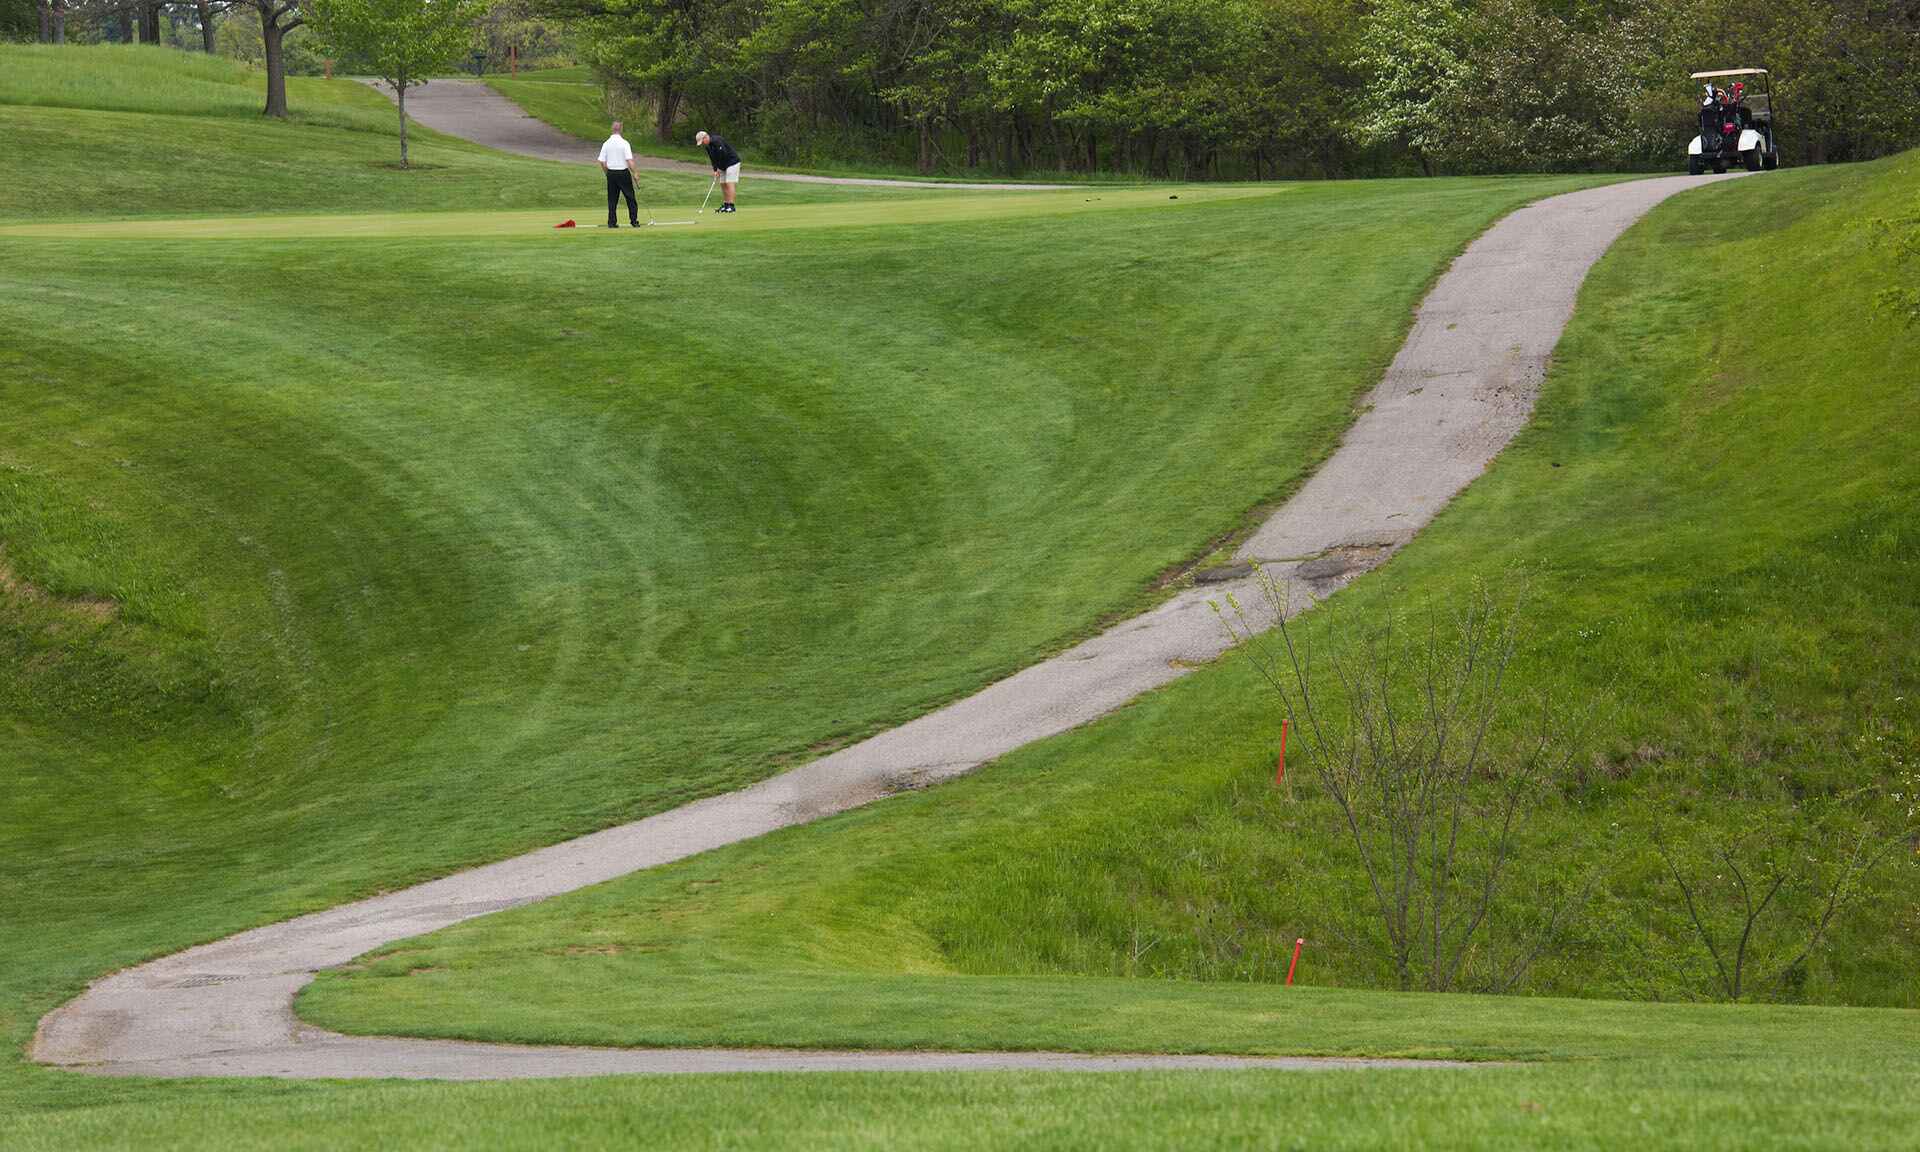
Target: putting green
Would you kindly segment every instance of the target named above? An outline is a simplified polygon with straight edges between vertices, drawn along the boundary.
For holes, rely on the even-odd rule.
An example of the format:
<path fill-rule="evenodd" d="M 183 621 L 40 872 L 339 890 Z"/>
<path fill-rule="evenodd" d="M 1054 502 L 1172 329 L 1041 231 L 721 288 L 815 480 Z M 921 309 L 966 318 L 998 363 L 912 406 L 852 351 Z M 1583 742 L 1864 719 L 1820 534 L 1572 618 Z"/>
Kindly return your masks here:
<path fill-rule="evenodd" d="M 694 225 L 641 229 L 649 235 L 709 234 L 720 231 L 754 231 L 950 223 L 1118 210 L 1177 209 L 1205 203 L 1271 197 L 1292 186 L 1251 186 L 1065 190 L 1031 193 L 930 193 L 923 198 L 756 207 L 726 217 L 711 210 L 696 219 L 693 206 L 654 207 L 661 220 L 698 219 Z M 504 212 L 444 212 L 149 219 L 111 222 L 38 223 L 0 226 L 0 236 L 79 239 L 288 239 L 501 236 L 551 234 L 574 237 L 606 231 L 602 228 L 557 231 L 554 226 L 569 215 L 566 209 Z M 598 223 L 600 208 L 591 206 L 570 213 L 585 226 Z"/>

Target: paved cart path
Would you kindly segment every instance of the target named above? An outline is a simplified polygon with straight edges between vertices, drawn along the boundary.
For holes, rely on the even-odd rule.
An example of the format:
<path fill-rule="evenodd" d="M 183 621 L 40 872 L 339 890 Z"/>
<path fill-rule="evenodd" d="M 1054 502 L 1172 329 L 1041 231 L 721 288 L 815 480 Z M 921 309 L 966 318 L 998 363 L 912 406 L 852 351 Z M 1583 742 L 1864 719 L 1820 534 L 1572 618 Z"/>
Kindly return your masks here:
<path fill-rule="evenodd" d="M 407 111 L 409 118 L 431 129 L 510 153 L 563 162 L 596 163 L 598 142 L 582 141 L 526 113 L 521 107 L 478 80 L 436 79 L 407 93 Z M 840 185 L 930 189 L 1027 191 L 1074 188 L 1078 185 L 1013 183 L 939 182 L 914 180 L 826 176 L 766 171 L 747 164 L 742 171 L 744 179 Z M 711 177 L 712 169 L 702 164 L 635 154 L 635 168 Z M 382 81 L 363 81 L 392 100 L 392 89 Z"/>
<path fill-rule="evenodd" d="M 345 1036 L 305 1026 L 292 1014 L 293 997 L 317 972 L 385 944 L 604 881 L 953 777 L 1028 743 L 1088 722 L 1225 651 L 1226 637 L 1207 601 L 1233 591 L 1262 627 L 1272 624 L 1250 577 L 1191 590 L 1072 649 L 930 715 L 753 786 L 436 881 L 240 934 L 105 977 L 42 1021 L 34 1057 L 112 1075 L 501 1078 L 645 1072 L 1282 1067 L 1372 1067 L 1406 1062 L 1058 1054 L 550 1048 Z M 1471 245 L 1423 301 L 1407 341 L 1334 455 L 1239 553 L 1294 581 L 1296 611 L 1392 555 L 1478 474 L 1524 424 L 1586 271 L 1620 233 L 1658 201 L 1707 180 L 1678 177 L 1625 183 L 1554 197 L 1510 214 Z"/>

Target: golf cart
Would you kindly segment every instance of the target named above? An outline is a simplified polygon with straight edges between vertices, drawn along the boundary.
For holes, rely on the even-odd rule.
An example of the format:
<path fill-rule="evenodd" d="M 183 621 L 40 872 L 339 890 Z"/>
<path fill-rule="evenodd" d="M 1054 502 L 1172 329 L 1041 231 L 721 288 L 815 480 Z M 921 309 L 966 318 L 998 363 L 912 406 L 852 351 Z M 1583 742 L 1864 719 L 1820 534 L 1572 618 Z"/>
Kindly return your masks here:
<path fill-rule="evenodd" d="M 1711 92 L 1720 90 L 1714 80 L 1737 80 L 1744 87 L 1747 78 L 1757 78 L 1756 92 L 1744 92 L 1739 102 L 1721 103 L 1708 94 L 1700 105 L 1699 134 L 1693 138 L 1688 150 L 1688 174 L 1698 176 L 1710 167 L 1715 173 L 1724 173 L 1730 163 L 1739 163 L 1749 171 L 1772 170 L 1778 165 L 1770 75 L 1766 69 L 1747 69 L 1695 72 L 1691 77 Z"/>

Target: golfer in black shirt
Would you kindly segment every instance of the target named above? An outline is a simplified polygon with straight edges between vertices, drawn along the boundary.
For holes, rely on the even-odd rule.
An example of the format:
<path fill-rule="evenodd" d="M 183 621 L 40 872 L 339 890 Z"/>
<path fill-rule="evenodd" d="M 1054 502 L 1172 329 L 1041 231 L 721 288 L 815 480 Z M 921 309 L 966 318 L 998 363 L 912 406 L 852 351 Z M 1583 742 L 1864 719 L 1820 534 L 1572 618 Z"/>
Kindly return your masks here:
<path fill-rule="evenodd" d="M 736 212 L 735 195 L 741 164 L 739 153 L 722 137 L 703 130 L 696 133 L 695 142 L 704 148 L 709 158 L 715 178 L 723 185 L 723 204 L 717 211 L 724 213 Z"/>

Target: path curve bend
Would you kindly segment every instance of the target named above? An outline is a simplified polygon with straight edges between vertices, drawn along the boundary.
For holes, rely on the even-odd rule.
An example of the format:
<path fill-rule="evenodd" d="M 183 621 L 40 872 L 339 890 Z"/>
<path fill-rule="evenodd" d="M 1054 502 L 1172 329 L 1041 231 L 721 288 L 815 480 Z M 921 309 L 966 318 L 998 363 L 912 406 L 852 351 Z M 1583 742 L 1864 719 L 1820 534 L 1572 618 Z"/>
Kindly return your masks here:
<path fill-rule="evenodd" d="M 964 773 L 1023 745 L 1086 723 L 1222 654 L 1228 642 L 1208 602 L 1233 591 L 1261 628 L 1273 623 L 1250 576 L 1181 593 L 1150 611 L 932 714 L 750 787 L 425 884 L 250 931 L 106 976 L 42 1021 L 32 1049 L 36 1060 L 108 1074 L 167 1076 L 506 1078 L 658 1072 L 1376 1066 L 1408 1062 L 1140 1055 L 530 1047 L 340 1035 L 304 1025 L 293 1014 L 293 997 L 317 972 L 393 942 L 818 818 Z M 1553 197 L 1512 213 L 1468 246 L 1422 303 L 1405 344 L 1331 459 L 1240 549 L 1241 560 L 1259 560 L 1301 593 L 1294 612 L 1385 560 L 1475 478 L 1527 420 L 1546 367 L 1588 269 L 1622 231 L 1662 199 L 1714 179 L 1676 177 L 1623 183 Z"/>
<path fill-rule="evenodd" d="M 540 159 L 588 164 L 597 162 L 597 145 L 570 135 L 526 113 L 520 106 L 478 80 L 436 79 L 407 91 L 408 118 L 433 130 L 503 151 Z M 1027 191 L 1072 189 L 1080 185 L 1021 183 L 948 182 L 862 177 L 840 177 L 769 171 L 747 167 L 747 179 L 799 183 L 921 189 Z M 635 168 L 708 177 L 713 170 L 701 164 L 636 154 Z M 362 80 L 392 101 L 393 89 L 381 80 Z"/>

